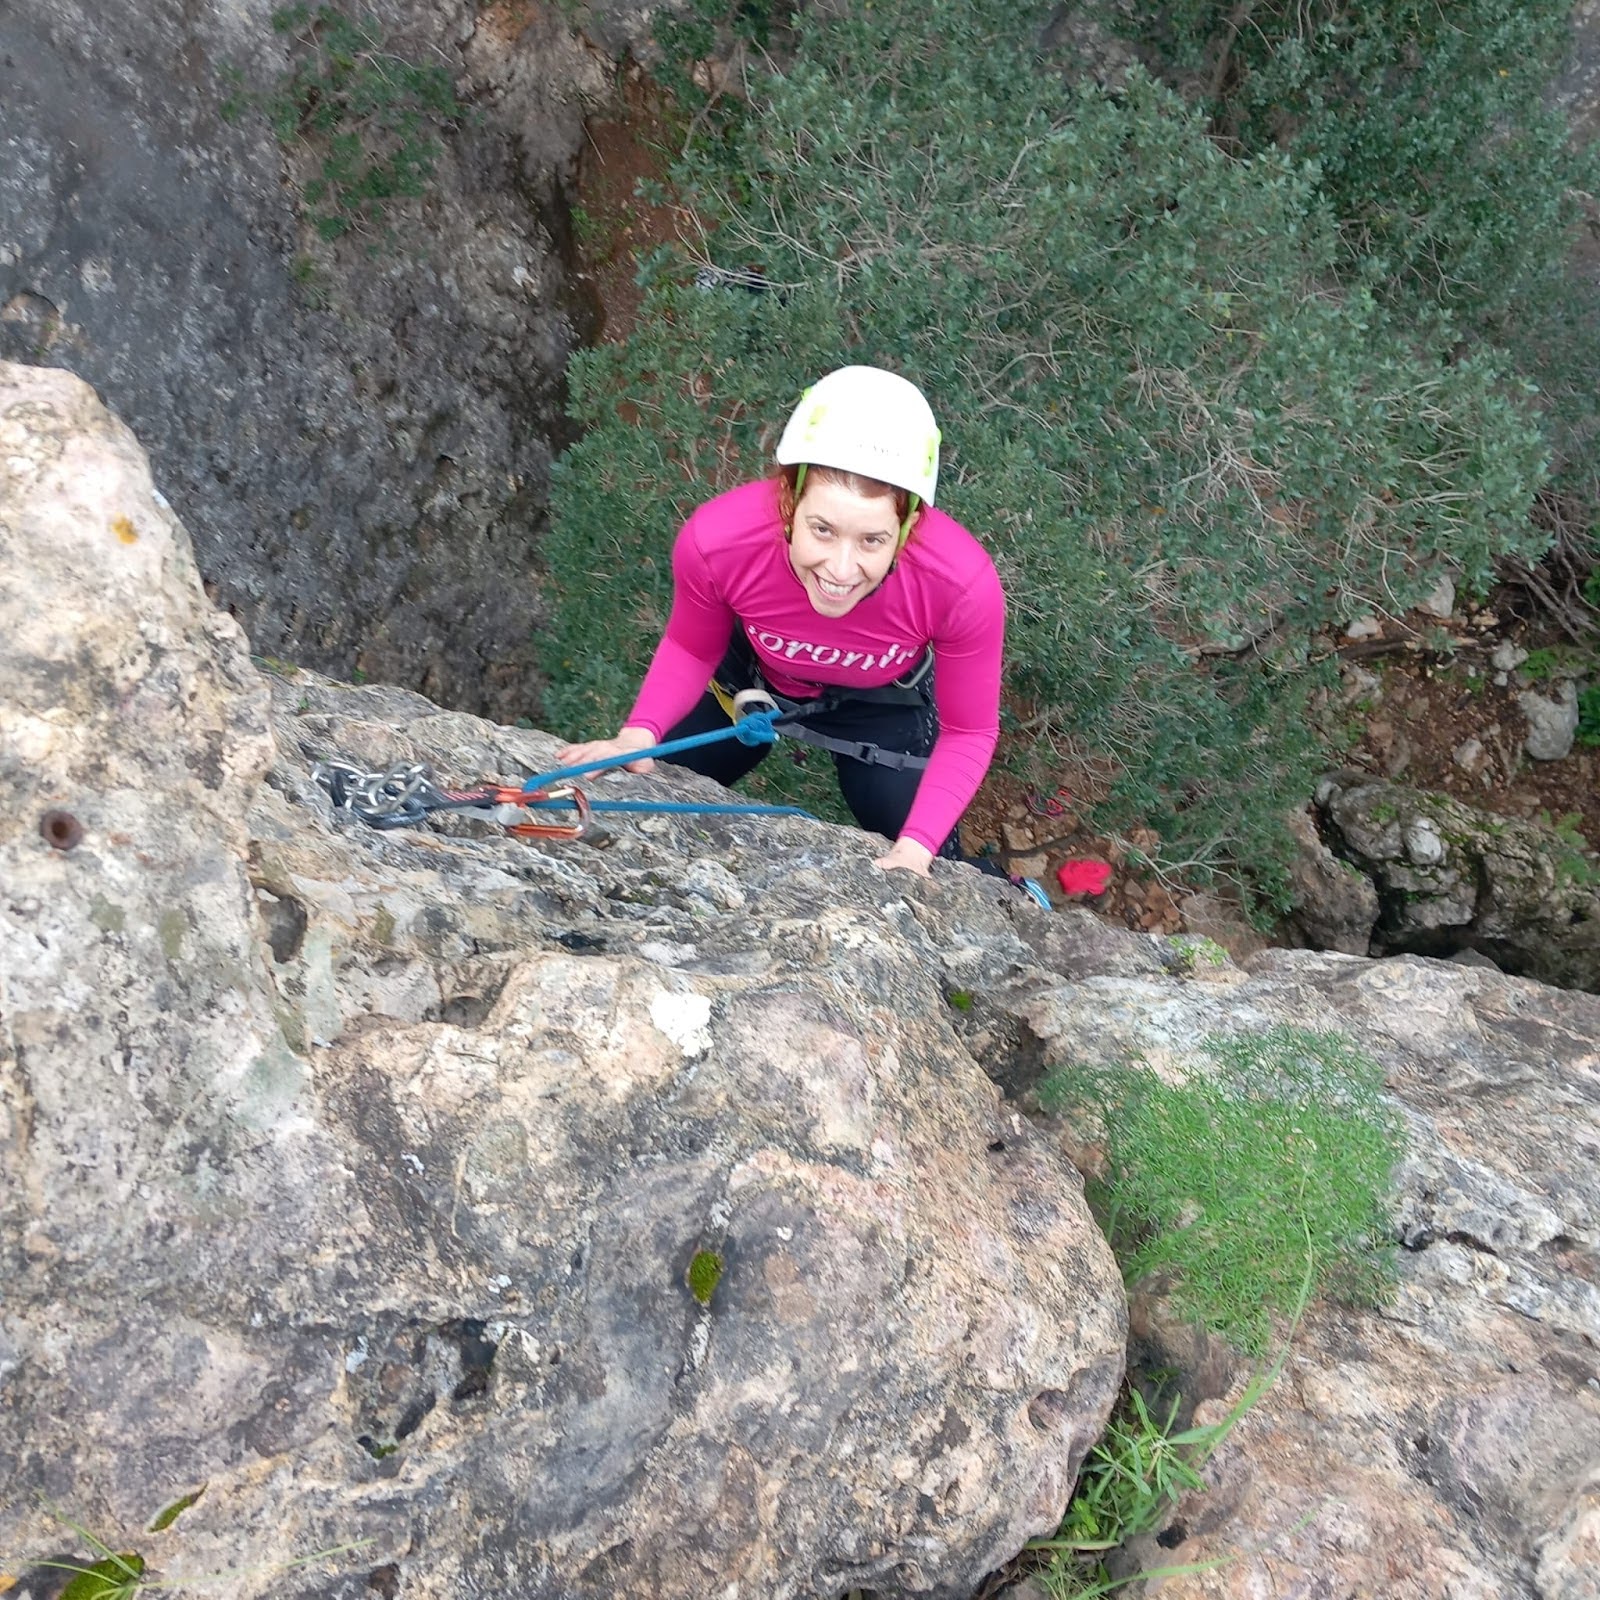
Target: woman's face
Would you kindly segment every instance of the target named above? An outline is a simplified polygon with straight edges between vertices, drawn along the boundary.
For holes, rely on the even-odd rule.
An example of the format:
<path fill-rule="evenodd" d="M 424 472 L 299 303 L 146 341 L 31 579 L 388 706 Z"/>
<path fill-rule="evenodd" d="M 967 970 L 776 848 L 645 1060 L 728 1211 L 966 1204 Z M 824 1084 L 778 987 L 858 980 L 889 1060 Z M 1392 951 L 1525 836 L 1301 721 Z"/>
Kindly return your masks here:
<path fill-rule="evenodd" d="M 893 495 L 867 497 L 837 482 L 809 473 L 794 515 L 788 558 L 815 611 L 827 617 L 843 617 L 883 581 L 896 556 L 899 532 Z"/>

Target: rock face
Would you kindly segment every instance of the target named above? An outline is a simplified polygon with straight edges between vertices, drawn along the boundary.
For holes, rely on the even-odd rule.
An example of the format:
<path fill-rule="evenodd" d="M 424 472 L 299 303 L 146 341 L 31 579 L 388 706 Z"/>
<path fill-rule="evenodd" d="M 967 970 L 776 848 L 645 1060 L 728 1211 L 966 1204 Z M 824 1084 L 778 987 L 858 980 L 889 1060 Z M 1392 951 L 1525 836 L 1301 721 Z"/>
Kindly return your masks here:
<path fill-rule="evenodd" d="M 399 0 L 378 8 L 386 51 L 448 70 L 465 110 L 438 133 L 443 150 L 426 198 L 395 205 L 383 222 L 331 244 L 319 238 L 305 194 L 325 149 L 280 146 L 260 110 L 225 121 L 223 105 L 241 91 L 267 97 L 300 49 L 271 27 L 272 0 L 222 6 L 176 0 L 43 1 L 0 9 L 0 358 L 64 366 L 93 383 L 149 447 L 159 485 L 187 523 L 211 595 L 246 624 L 257 652 L 418 686 L 440 701 L 513 719 L 526 709 L 537 606 L 531 573 L 552 451 L 563 439 L 561 372 L 591 313 L 564 286 L 569 229 L 563 183 L 581 139 L 582 111 L 606 90 L 608 63 L 565 28 L 558 10 Z"/>
<path fill-rule="evenodd" d="M 968 1600 L 984 1572 L 1054 1521 L 1118 1385 L 1126 1331 L 1119 1283 L 1060 1148 L 1085 1149 L 1084 1130 L 1019 1115 L 1042 1071 L 1061 1060 L 1192 1071 L 1208 1039 L 1292 1026 L 1340 1033 L 1381 1063 L 1409 1136 L 1393 1209 L 1400 1284 L 1382 1311 L 1315 1305 L 1295 1332 L 1283 1371 L 1130 1568 L 1190 1568 L 1159 1583 L 1167 1597 L 1593 1598 L 1600 1525 L 1600 999 L 1445 962 L 1266 951 L 1239 968 L 1072 912 L 1051 916 L 961 867 L 923 883 L 871 870 L 871 840 L 811 823 L 672 818 L 616 823 L 612 845 L 517 842 L 466 819 L 383 833 L 331 811 L 309 764 L 337 752 L 374 768 L 420 758 L 454 781 L 548 766 L 553 740 L 443 711 L 411 692 L 254 672 L 237 625 L 202 598 L 182 529 L 155 495 L 132 438 L 67 374 L 0 367 L 0 766 L 11 801 L 0 820 L 0 1585 L 35 1600 L 60 1591 L 50 1559 L 89 1559 L 67 1516 L 184 1593 L 183 1575 L 222 1572 L 238 1600 L 840 1596 L 852 1589 Z M 1176 1367 L 1200 1421 L 1217 1418 L 1246 1379 L 1138 1296 L 1140 1342 Z M 624 780 L 628 793 L 720 794 L 684 775 Z M 162 1530 L 156 1514 L 204 1491 Z"/>
<path fill-rule="evenodd" d="M 1250 1034 L 1278 1025 L 1343 1033 L 1381 1064 L 1407 1118 L 1410 1152 L 1397 1175 L 1396 1235 L 1402 1247 L 1398 1294 L 1381 1312 L 1317 1306 L 1296 1333 L 1283 1374 L 1208 1466 L 1209 1490 L 1186 1497 L 1167 1531 L 1130 1552 L 1132 1569 L 1201 1566 L 1158 1585 L 1173 1600 L 1341 1595 L 1410 1600 L 1468 1596 L 1572 1600 L 1598 1592 L 1600 1429 L 1600 1000 L 1489 972 L 1408 958 L 1378 962 L 1272 950 L 1185 988 L 1114 974 L 1033 996 L 1026 1008 L 1037 1049 L 1096 1064 L 1142 1058 L 1158 1073 L 1185 1068 L 1208 1036 Z M 1245 1379 L 1239 1372 L 1211 1388 L 1199 1420 L 1217 1421 Z"/>
<path fill-rule="evenodd" d="M 1564 72 L 1555 86 L 1556 98 L 1571 119 L 1574 135 L 1582 139 L 1592 139 L 1600 129 L 1600 0 L 1578 0 L 1572 9 L 1573 50 Z"/>
<path fill-rule="evenodd" d="M 413 693 L 256 674 L 237 625 L 204 601 L 181 527 L 155 494 L 132 437 L 67 373 L 0 367 L 1 750 L 10 802 L 0 823 L 0 940 L 7 966 L 0 1072 L 0 1573 L 38 1594 L 75 1521 L 180 1587 L 185 1574 L 228 1572 L 231 1597 L 835 1597 L 852 1588 L 959 1600 L 1030 1536 L 1051 1530 L 1117 1392 L 1126 1336 L 1121 1282 L 1065 1158 L 1003 1101 L 956 1036 L 946 988 L 992 967 L 1041 973 L 993 887 L 962 868 L 933 890 L 871 869 L 871 841 L 821 824 L 674 820 L 620 830 L 613 847 L 516 841 L 484 823 L 380 833 L 333 811 L 308 767 L 334 751 L 375 764 L 423 757 L 460 779 L 548 765 L 555 741 L 439 710 Z M 204 1489 L 168 1528 L 151 1531 L 158 1512 Z"/>
<path fill-rule="evenodd" d="M 1313 836 L 1303 840 L 1302 865 L 1296 875 L 1298 924 L 1315 946 L 1378 954 L 1408 952 L 1446 956 L 1471 949 L 1507 970 L 1566 987 L 1600 990 L 1600 871 L 1580 843 L 1552 828 L 1483 813 L 1446 796 L 1364 778 L 1327 781 L 1318 800 L 1323 829 L 1333 848 Z M 1369 946 L 1362 946 L 1360 933 L 1369 913 L 1345 880 L 1374 884 Z"/>
<path fill-rule="evenodd" d="M 1292 914 L 1289 920 L 1294 934 L 1312 948 L 1354 955 L 1368 955 L 1380 911 L 1378 893 L 1371 879 L 1351 863 L 1336 856 L 1321 839 L 1310 811 L 1299 812 L 1290 821 L 1297 849 L 1291 865 Z"/>

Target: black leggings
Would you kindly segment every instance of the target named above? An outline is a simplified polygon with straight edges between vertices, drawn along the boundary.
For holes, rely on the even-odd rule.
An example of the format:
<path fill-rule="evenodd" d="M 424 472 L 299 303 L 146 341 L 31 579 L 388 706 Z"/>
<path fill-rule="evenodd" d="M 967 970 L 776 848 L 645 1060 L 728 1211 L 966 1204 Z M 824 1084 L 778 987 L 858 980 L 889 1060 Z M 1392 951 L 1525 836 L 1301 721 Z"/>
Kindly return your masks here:
<path fill-rule="evenodd" d="M 917 756 L 928 756 L 938 733 L 938 716 L 930 698 L 910 705 L 848 699 L 804 718 L 805 726 L 826 736 Z M 837 754 L 833 757 L 843 798 L 859 826 L 893 840 L 900 835 L 920 784 L 923 770 L 894 768 Z M 766 758 L 772 745 L 748 746 L 730 739 L 663 758 L 731 786 Z M 668 741 L 728 727 L 730 718 L 709 689 L 694 709 L 665 735 Z M 937 854 L 957 860 L 959 830 L 954 829 Z M 931 695 L 931 681 L 924 692 Z"/>

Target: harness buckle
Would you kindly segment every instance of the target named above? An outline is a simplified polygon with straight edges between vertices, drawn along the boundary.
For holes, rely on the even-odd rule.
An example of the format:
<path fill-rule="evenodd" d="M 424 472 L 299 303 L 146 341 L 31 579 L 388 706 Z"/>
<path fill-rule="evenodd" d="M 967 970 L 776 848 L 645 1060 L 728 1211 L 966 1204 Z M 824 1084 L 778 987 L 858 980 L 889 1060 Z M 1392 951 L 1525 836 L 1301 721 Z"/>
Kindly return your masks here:
<path fill-rule="evenodd" d="M 753 713 L 764 713 L 779 714 L 781 709 L 775 699 L 765 690 L 756 686 L 738 691 L 733 697 L 735 721 Z"/>

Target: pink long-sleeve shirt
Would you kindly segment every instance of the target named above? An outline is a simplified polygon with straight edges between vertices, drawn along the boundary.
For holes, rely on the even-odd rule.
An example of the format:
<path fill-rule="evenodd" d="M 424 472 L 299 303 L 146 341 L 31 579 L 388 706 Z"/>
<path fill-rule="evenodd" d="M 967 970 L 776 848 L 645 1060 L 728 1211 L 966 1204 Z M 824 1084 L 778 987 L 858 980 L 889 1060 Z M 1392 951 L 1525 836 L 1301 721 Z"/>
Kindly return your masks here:
<path fill-rule="evenodd" d="M 932 644 L 940 730 L 902 834 L 936 853 L 967 807 L 987 770 L 996 743 L 1006 601 L 992 561 L 974 537 L 944 513 L 927 507 L 889 577 L 843 617 L 829 619 L 814 610 L 790 564 L 773 479 L 742 485 L 698 507 L 681 529 L 673 551 L 674 599 L 669 621 L 626 725 L 648 729 L 660 740 L 698 701 L 726 651 L 734 626 L 742 626 L 770 687 L 790 699 L 813 699 L 827 685 L 880 687 L 905 674 Z"/>

